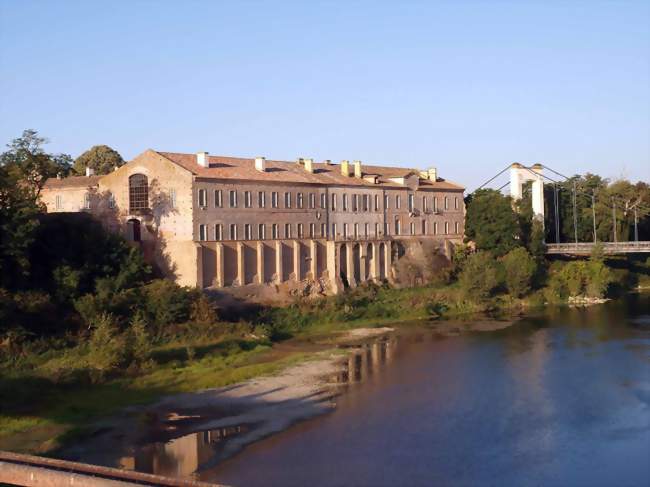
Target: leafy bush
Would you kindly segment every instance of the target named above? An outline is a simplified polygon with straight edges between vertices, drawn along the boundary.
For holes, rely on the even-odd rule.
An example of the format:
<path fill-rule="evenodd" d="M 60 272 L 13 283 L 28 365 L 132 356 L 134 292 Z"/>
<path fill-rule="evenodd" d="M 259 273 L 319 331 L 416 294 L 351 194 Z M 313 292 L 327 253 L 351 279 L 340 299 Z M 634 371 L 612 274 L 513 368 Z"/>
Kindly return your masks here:
<path fill-rule="evenodd" d="M 533 277 L 535 274 L 537 267 L 536 261 L 523 247 L 519 247 L 512 250 L 501 259 L 504 271 L 504 279 L 506 287 L 509 293 L 516 297 L 520 297 L 526 294 L 530 291 Z"/>
<path fill-rule="evenodd" d="M 129 357 L 128 343 L 125 336 L 120 333 L 114 319 L 111 315 L 105 313 L 101 315 L 95 323 L 88 344 L 88 365 L 94 371 L 93 380 L 96 382 L 100 382 L 109 374 L 121 366 L 126 364 Z"/>
<path fill-rule="evenodd" d="M 471 300 L 481 301 L 489 297 L 500 284 L 498 264 L 490 252 L 478 252 L 468 257 L 459 276 L 460 287 L 467 298 Z"/>

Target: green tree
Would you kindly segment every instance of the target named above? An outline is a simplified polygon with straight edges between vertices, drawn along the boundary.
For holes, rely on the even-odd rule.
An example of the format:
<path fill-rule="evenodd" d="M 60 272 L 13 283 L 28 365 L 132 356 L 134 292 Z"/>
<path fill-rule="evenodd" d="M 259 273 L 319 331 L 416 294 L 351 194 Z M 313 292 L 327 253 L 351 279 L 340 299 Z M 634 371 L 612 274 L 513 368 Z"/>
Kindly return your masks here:
<path fill-rule="evenodd" d="M 74 172 L 80 175 L 84 175 L 87 167 L 94 170 L 95 174 L 102 175 L 110 173 L 116 167 L 122 166 L 125 162 L 119 153 L 107 145 L 96 145 L 79 156 L 74 163 Z"/>
<path fill-rule="evenodd" d="M 466 297 L 473 300 L 482 301 L 489 297 L 496 288 L 500 285 L 498 264 L 493 255 L 488 252 L 478 252 L 468 257 L 459 276 L 459 282 L 462 290 Z"/>
<path fill-rule="evenodd" d="M 47 138 L 40 137 L 37 131 L 29 129 L 23 132 L 22 136 L 15 139 L 7 146 L 9 150 L 0 155 L 0 166 L 5 168 L 7 177 L 24 190 L 29 191 L 38 196 L 46 180 L 51 177 L 55 177 L 59 174 L 64 176 L 70 173 L 72 158 L 66 154 L 49 154 L 44 151 L 42 146 L 48 142 Z"/>
<path fill-rule="evenodd" d="M 518 247 L 511 251 L 502 258 L 502 262 L 504 267 L 504 276 L 506 287 L 511 295 L 517 297 L 521 297 L 530 291 L 533 278 L 537 269 L 537 265 L 535 260 L 523 247 Z"/>
<path fill-rule="evenodd" d="M 491 189 L 480 189 L 466 199 L 467 210 L 465 231 L 467 241 L 474 241 L 477 249 L 491 252 L 497 256 L 502 256 L 514 248 L 521 245 L 520 236 L 520 228 L 517 215 L 514 211 L 511 198 Z"/>

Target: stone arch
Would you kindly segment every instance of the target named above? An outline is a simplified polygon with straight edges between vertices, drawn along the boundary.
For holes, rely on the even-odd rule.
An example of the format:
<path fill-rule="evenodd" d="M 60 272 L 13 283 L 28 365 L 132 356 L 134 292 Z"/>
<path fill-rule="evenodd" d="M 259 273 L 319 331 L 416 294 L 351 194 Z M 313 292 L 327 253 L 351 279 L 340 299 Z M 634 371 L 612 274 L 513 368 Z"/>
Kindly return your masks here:
<path fill-rule="evenodd" d="M 140 221 L 136 218 L 132 218 L 127 221 L 127 240 L 134 242 L 142 242 L 141 230 L 141 226 Z"/>
<path fill-rule="evenodd" d="M 367 280 L 371 280 L 369 279 L 376 277 L 373 275 L 374 263 L 374 246 L 372 243 L 368 243 L 363 245 L 367 246 L 366 247 L 366 257 L 363 263 L 365 266 L 365 270 L 364 274 Z"/>
<path fill-rule="evenodd" d="M 355 282 L 360 284 L 361 280 L 361 265 L 363 265 L 361 257 L 361 247 L 359 243 L 353 244 L 352 253 L 353 270 L 352 274 Z"/>
<path fill-rule="evenodd" d="M 340 271 L 339 275 L 343 283 L 344 287 L 349 287 L 348 275 L 347 262 L 347 253 L 348 251 L 346 243 L 340 245 L 338 250 L 339 256 L 339 267 Z"/>

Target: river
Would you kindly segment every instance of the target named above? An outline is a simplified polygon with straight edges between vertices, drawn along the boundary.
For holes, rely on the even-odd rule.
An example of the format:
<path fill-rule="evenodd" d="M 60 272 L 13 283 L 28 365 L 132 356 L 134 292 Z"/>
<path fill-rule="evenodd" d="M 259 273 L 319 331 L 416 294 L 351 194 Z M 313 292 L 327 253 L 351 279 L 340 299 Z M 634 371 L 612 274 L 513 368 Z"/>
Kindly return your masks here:
<path fill-rule="evenodd" d="M 441 336 L 435 323 L 403 329 L 390 339 L 368 345 L 367 352 L 350 364 L 350 371 L 339 378 L 345 384 L 332 412 L 294 425 L 285 431 L 250 445 L 234 457 L 199 471 L 199 479 L 237 486 L 355 486 L 359 485 L 508 486 L 650 486 L 650 295 L 630 295 L 623 299 L 587 308 L 551 308 L 515 322 L 512 326 L 495 331 L 463 332 L 453 336 Z M 190 471 L 197 466 L 195 451 L 204 445 L 202 456 L 208 465 L 211 448 L 237 430 L 198 433 L 176 440 L 176 447 L 167 450 L 168 459 L 183 467 L 183 453 L 191 459 Z"/>

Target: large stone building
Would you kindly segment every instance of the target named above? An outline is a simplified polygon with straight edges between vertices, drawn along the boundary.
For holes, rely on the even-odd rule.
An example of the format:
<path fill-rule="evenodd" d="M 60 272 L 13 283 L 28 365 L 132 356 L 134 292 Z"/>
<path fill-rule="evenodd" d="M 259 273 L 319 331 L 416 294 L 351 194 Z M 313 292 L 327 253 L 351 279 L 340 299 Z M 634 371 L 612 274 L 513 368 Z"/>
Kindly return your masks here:
<path fill-rule="evenodd" d="M 427 240 L 441 246 L 462 240 L 464 225 L 463 187 L 438 177 L 436 169 L 420 170 L 362 165 L 360 161 L 335 163 L 301 159 L 293 162 L 214 156 L 204 152 L 193 154 L 170 153 L 147 150 L 127 164 L 104 176 L 90 175 L 47 180 L 41 197 L 49 212 L 91 212 L 112 230 L 121 232 L 130 240 L 141 246 L 146 257 L 156 262 L 165 273 L 181 284 L 202 287 L 219 287 L 281 283 L 309 279 L 323 282 L 329 292 L 336 293 L 345 285 L 353 286 L 363 281 L 390 279 L 396 244 Z"/>

